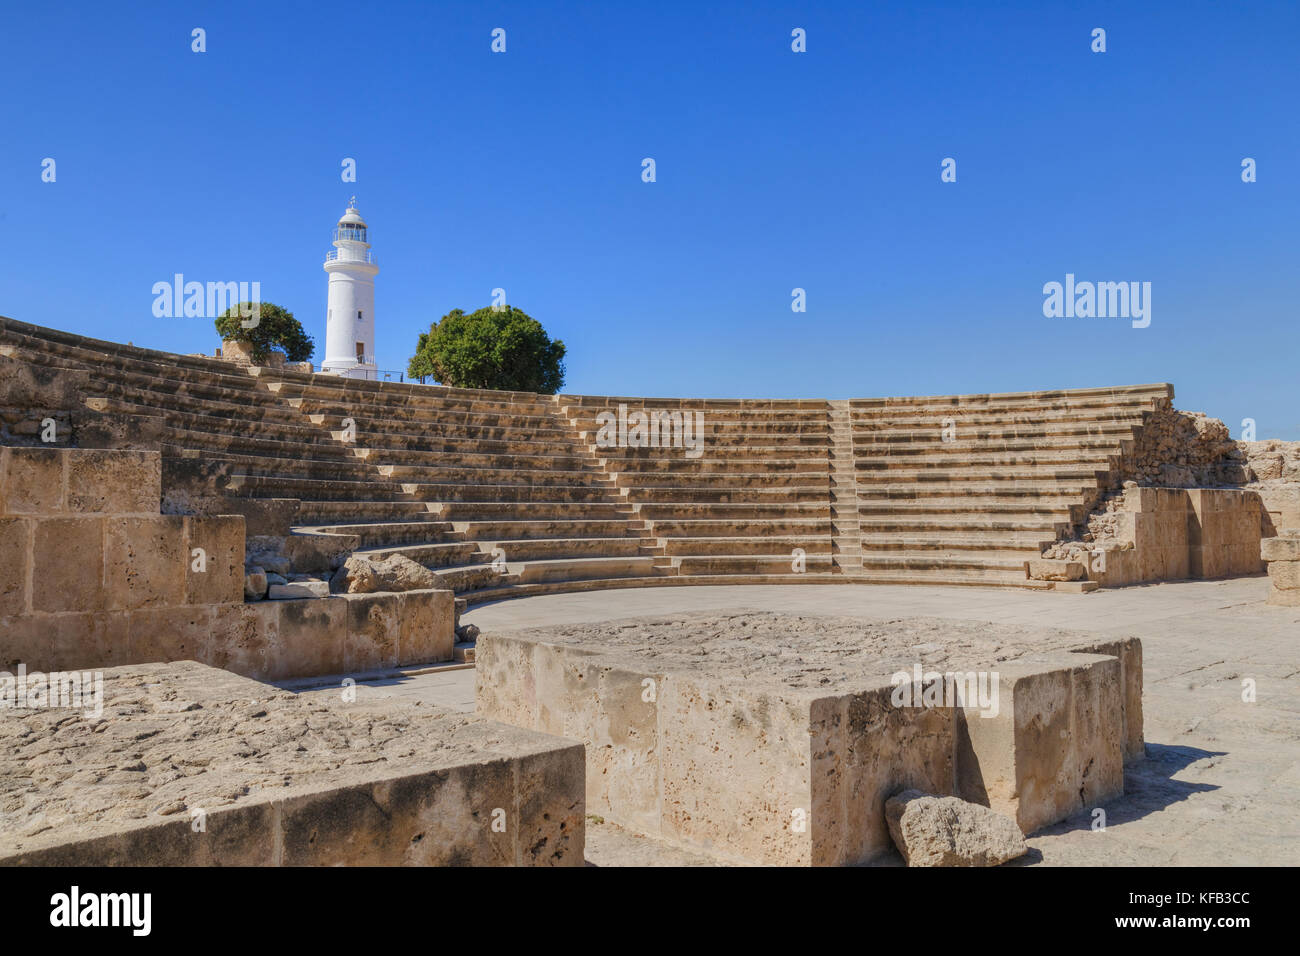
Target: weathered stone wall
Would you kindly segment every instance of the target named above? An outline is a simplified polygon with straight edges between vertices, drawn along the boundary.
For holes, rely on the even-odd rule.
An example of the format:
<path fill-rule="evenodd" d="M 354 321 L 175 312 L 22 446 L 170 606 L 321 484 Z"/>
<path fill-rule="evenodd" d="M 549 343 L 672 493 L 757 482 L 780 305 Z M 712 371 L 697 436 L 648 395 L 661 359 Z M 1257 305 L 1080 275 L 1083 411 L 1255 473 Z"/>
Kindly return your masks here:
<path fill-rule="evenodd" d="M 1281 606 L 1300 607 L 1300 530 L 1288 530 L 1274 537 L 1266 539 L 1261 543 L 1261 555 L 1267 566 L 1269 581 L 1268 603 Z"/>
<path fill-rule="evenodd" d="M 1087 577 L 1108 588 L 1153 581 L 1228 577 L 1260 573 L 1264 569 L 1258 553 L 1266 514 L 1258 493 L 1242 489 L 1190 489 L 1138 487 L 1131 483 L 1091 515 L 1086 530 L 1076 539 L 1060 542 L 1044 550 L 1045 558 L 1082 565 Z M 1038 562 L 1030 562 L 1030 574 L 1044 573 Z"/>
<path fill-rule="evenodd" d="M 245 522 L 240 515 L 204 516 L 158 514 L 162 462 L 158 452 L 0 447 L 0 666 L 11 670 L 19 663 L 44 670 L 192 659 L 211 663 L 249 677 L 272 679 L 350 672 L 452 659 L 454 639 L 454 602 L 450 590 L 426 590 L 395 594 L 342 595 L 325 599 L 244 604 Z"/>

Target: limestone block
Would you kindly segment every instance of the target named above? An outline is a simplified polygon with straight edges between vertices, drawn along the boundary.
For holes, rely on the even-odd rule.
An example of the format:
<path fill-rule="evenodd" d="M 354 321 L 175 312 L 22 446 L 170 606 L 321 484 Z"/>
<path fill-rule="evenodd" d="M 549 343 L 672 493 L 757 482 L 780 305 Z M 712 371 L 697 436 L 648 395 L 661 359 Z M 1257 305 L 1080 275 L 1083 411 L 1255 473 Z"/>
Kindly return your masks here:
<path fill-rule="evenodd" d="M 960 796 L 1011 817 L 1027 835 L 1082 808 L 1095 806 L 1122 793 L 1125 732 L 1120 660 L 1109 656 L 1055 652 L 1004 664 L 999 667 L 999 713 L 987 718 L 971 707 L 960 709 L 957 748 L 957 789 Z"/>
<path fill-rule="evenodd" d="M 659 689 L 659 754 L 662 783 L 661 833 L 672 841 L 773 865 L 809 865 L 814 863 L 808 821 L 816 815 L 808 755 L 808 705 L 740 687 L 673 675 Z"/>
<path fill-rule="evenodd" d="M 64 451 L 54 449 L 23 448 L 4 448 L 3 452 L 4 478 L 0 485 L 5 497 L 0 506 L 0 513 L 12 515 L 26 514 L 35 515 L 58 515 L 64 513 Z"/>
<path fill-rule="evenodd" d="M 35 522 L 33 531 L 31 609 L 37 612 L 80 611 L 97 611 L 105 608 L 104 568 L 105 544 L 104 519 L 97 517 L 70 517 L 66 518 L 44 518 Z"/>
<path fill-rule="evenodd" d="M 1082 563 L 1073 561 L 1049 559 L 1031 560 L 1027 562 L 1027 576 L 1032 579 L 1039 580 L 1064 581 L 1074 581 L 1083 579 L 1086 575 L 1086 569 Z"/>
<path fill-rule="evenodd" d="M 811 741 L 811 862 L 815 865 L 851 865 L 868 862 L 888 851 L 892 845 L 885 814 L 886 801 L 900 786 L 947 794 L 954 790 L 955 716 L 951 708 L 899 708 L 892 703 L 893 685 L 838 697 L 823 697 L 812 702 L 809 709 Z"/>
<path fill-rule="evenodd" d="M 29 615 L 0 620 L 0 668 L 13 672 L 20 662 L 30 670 L 86 669 L 113 666 L 130 662 L 125 613 L 95 612 Z"/>
<path fill-rule="evenodd" d="M 213 619 L 213 608 L 209 606 L 179 606 L 144 608 L 127 612 L 130 663 L 172 662 L 177 661 L 203 661 L 210 645 L 210 635 Z"/>
<path fill-rule="evenodd" d="M 1300 607 L 1300 590 L 1291 589 L 1283 590 L 1270 586 L 1267 598 L 1267 603 L 1271 605 L 1294 607 Z"/>
<path fill-rule="evenodd" d="M 1280 561 L 1295 561 L 1300 560 L 1300 535 L 1286 535 L 1262 539 L 1260 543 L 1260 553 L 1263 560 L 1267 562 Z"/>
<path fill-rule="evenodd" d="M 447 588 L 424 591 L 411 591 L 403 594 L 401 625 L 399 638 L 398 663 L 404 665 L 451 660 L 454 652 L 455 636 L 455 619 L 454 592 Z"/>
<path fill-rule="evenodd" d="M 339 674 L 346 672 L 345 650 L 348 622 L 348 605 L 340 599 L 322 599 L 280 601 L 264 605 L 278 612 L 277 637 L 273 654 L 262 674 L 247 674 L 258 679 L 279 680 L 300 677 Z"/>
<path fill-rule="evenodd" d="M 1272 587 L 1279 590 L 1289 590 L 1300 589 L 1300 561 L 1275 561 L 1268 564 L 1268 575 Z"/>
<path fill-rule="evenodd" d="M 107 607 L 116 610 L 131 610 L 147 607 L 172 607 L 185 603 L 185 585 L 189 559 L 185 546 L 184 519 L 179 516 L 154 515 L 149 517 L 110 517 L 105 519 L 104 559 Z"/>
<path fill-rule="evenodd" d="M 329 582 L 314 580 L 301 580 L 279 584 L 269 584 L 267 595 L 268 600 L 288 600 L 328 598 L 330 594 Z"/>
<path fill-rule="evenodd" d="M 242 516 L 227 515 L 212 517 L 185 517 L 186 553 L 186 571 L 185 602 L 192 604 L 241 603 L 244 592 L 244 522 Z M 195 549 L 202 549 L 202 554 L 196 556 Z"/>
<path fill-rule="evenodd" d="M 939 797 L 910 788 L 889 799 L 884 809 L 891 836 L 908 866 L 962 866 L 975 867 L 996 866 L 1025 854 L 1028 850 L 1022 834 L 1014 821 L 985 807 L 950 796 Z"/>
<path fill-rule="evenodd" d="M 28 562 L 31 545 L 31 532 L 32 522 L 22 517 L 0 518 L 0 619 L 22 613 L 27 609 Z"/>
<path fill-rule="evenodd" d="M 255 603 L 212 606 L 211 630 L 207 641 L 197 659 L 214 667 L 254 679 L 268 679 L 271 674 L 277 673 L 284 659 L 281 653 L 279 628 L 282 609 L 291 603 Z"/>
<path fill-rule="evenodd" d="M 344 671 L 349 673 L 396 666 L 400 647 L 402 595 L 382 593 L 358 595 L 339 595 L 334 599 L 347 601 L 347 630 L 344 642 Z"/>
<path fill-rule="evenodd" d="M 158 514 L 161 491 L 161 454 L 155 451 L 73 449 L 67 451 L 67 476 L 66 507 L 69 512 L 113 514 Z"/>

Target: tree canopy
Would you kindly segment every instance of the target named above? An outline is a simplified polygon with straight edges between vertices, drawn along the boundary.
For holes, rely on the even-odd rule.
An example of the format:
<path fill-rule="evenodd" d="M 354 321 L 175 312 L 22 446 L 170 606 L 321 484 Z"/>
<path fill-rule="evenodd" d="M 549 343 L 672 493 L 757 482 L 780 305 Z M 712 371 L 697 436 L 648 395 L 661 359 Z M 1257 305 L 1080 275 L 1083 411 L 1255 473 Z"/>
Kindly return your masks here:
<path fill-rule="evenodd" d="M 264 302 L 259 305 L 252 303 L 240 303 L 230 308 L 215 320 L 216 329 L 223 341 L 239 341 L 249 344 L 254 361 L 264 362 L 272 350 L 283 351 L 288 361 L 297 362 L 310 360 L 314 352 L 314 342 L 291 312 L 275 304 Z M 254 308 L 260 308 L 256 322 L 251 318 Z"/>
<path fill-rule="evenodd" d="M 542 325 L 521 310 L 510 306 L 482 308 L 469 314 L 455 308 L 431 327 L 429 332 L 420 334 L 415 354 L 409 361 L 408 374 L 414 378 L 432 377 L 441 384 L 458 387 L 526 391 L 555 394 L 564 385 L 566 347 L 562 341 L 550 339 Z"/>

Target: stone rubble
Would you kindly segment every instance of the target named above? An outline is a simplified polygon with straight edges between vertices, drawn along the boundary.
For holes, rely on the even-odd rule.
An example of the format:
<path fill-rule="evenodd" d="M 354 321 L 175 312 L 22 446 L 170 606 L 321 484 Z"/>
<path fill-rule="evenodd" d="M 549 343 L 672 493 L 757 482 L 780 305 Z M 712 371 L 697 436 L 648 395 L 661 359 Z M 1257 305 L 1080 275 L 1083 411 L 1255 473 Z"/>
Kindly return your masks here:
<path fill-rule="evenodd" d="M 891 837 L 909 867 L 979 867 L 996 866 L 1024 855 L 1028 849 L 1021 831 L 1014 821 L 988 808 L 951 796 L 940 797 L 909 789 L 890 798 L 885 805 L 886 817 Z"/>

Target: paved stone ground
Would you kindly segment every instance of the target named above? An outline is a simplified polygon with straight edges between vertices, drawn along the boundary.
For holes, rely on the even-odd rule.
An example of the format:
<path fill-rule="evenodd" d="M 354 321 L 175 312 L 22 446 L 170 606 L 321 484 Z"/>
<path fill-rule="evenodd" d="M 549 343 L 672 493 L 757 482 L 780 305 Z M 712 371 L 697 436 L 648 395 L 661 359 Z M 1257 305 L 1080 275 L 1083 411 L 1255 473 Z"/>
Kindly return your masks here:
<path fill-rule="evenodd" d="M 1144 642 L 1144 707 L 1147 760 L 1126 770 L 1125 796 L 1106 807 L 1106 830 L 1094 831 L 1085 812 L 1032 836 L 1030 853 L 1019 864 L 1072 865 L 1300 865 L 1300 609 L 1266 606 L 1267 579 L 1256 577 L 1227 581 L 1159 584 L 1077 595 L 995 589 L 873 586 L 675 587 L 549 595 L 491 604 L 472 609 L 463 619 L 486 629 L 591 622 L 632 616 L 733 609 L 858 616 L 873 620 L 917 616 L 1061 627 L 1107 635 L 1136 634 Z M 588 820 L 587 858 L 594 865 L 709 865 L 711 860 L 630 833 L 610 823 Z M 459 710 L 473 709 L 473 670 L 443 670 L 363 684 L 360 693 L 401 696 Z M 1257 702 L 1242 702 L 1244 680 L 1255 680 Z"/>

